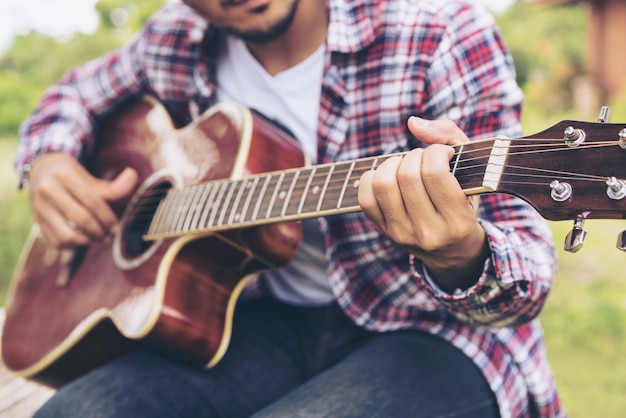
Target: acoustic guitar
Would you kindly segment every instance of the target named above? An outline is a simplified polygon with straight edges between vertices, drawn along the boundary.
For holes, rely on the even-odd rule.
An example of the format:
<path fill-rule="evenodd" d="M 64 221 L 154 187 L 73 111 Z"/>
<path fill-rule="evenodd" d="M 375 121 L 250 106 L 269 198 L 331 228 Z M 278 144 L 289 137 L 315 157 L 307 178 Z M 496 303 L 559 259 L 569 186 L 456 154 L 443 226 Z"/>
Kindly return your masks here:
<path fill-rule="evenodd" d="M 358 211 L 357 191 L 360 175 L 379 166 L 389 155 L 308 166 L 297 142 L 286 132 L 253 111 L 235 103 L 223 103 L 210 108 L 193 123 L 177 130 L 163 106 L 148 96 L 122 107 L 102 129 L 89 170 L 100 178 L 111 179 L 129 165 L 139 172 L 140 185 L 132 197 L 113 208 L 120 218 L 120 227 L 112 242 L 99 242 L 74 250 L 58 250 L 46 244 L 35 224 L 23 252 L 10 288 L 1 346 L 2 362 L 8 370 L 28 378 L 56 387 L 142 343 L 169 352 L 192 364 L 210 367 L 218 363 L 228 348 L 236 301 L 247 283 L 261 271 L 285 265 L 295 255 L 302 233 L 298 220 Z M 449 167 L 467 195 L 498 192 L 519 196 L 530 203 L 548 220 L 575 220 L 574 232 L 566 245 L 575 252 L 584 238 L 581 226 L 585 219 L 626 217 L 626 124 L 563 121 L 540 133 L 518 139 L 497 138 L 475 141 L 457 146 Z"/>

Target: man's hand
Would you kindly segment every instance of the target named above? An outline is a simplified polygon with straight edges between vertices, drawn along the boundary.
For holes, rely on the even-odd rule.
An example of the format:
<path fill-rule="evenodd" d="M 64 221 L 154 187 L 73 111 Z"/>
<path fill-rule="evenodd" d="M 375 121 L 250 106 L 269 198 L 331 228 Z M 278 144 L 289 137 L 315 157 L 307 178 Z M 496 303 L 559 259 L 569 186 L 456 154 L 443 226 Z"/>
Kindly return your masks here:
<path fill-rule="evenodd" d="M 33 164 L 29 177 L 30 200 L 34 218 L 39 225 L 44 235 L 51 244 L 60 248 L 71 248 L 88 244 L 93 241 L 103 240 L 115 233 L 118 223 L 118 219 L 108 203 L 126 198 L 134 191 L 138 178 L 135 170 L 130 168 L 125 169 L 112 181 L 101 180 L 93 176 L 71 156 L 61 153 L 50 153 L 39 157 Z"/>
<path fill-rule="evenodd" d="M 422 260 L 442 289 L 451 292 L 459 288 L 465 289 L 473 285 L 479 278 L 489 251 L 485 233 L 477 220 L 478 201 L 476 197 L 467 197 L 449 168 L 449 162 L 454 153 L 452 145 L 468 141 L 467 137 L 452 121 L 429 121 L 413 117 L 408 120 L 409 129 L 421 141 L 430 145 L 426 148 L 412 150 L 403 157 L 391 157 L 383 162 L 376 170 L 367 172 L 361 178 L 358 194 L 360 205 L 364 212 L 382 232 Z"/>

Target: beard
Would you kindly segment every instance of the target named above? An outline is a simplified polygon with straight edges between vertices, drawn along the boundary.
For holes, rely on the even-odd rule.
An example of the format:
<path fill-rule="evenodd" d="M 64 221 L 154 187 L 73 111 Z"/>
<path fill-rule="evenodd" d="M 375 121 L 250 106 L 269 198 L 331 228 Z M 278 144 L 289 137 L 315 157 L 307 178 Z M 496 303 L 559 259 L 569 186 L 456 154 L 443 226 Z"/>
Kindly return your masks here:
<path fill-rule="evenodd" d="M 285 34 L 291 26 L 294 20 L 298 6 L 300 0 L 294 0 L 291 5 L 289 12 L 283 17 L 264 28 L 241 30 L 230 27 L 224 28 L 228 33 L 242 40 L 247 43 L 256 44 L 264 44 L 270 42 L 279 38 Z M 263 14 L 267 9 L 266 5 L 253 11 L 252 13 Z"/>

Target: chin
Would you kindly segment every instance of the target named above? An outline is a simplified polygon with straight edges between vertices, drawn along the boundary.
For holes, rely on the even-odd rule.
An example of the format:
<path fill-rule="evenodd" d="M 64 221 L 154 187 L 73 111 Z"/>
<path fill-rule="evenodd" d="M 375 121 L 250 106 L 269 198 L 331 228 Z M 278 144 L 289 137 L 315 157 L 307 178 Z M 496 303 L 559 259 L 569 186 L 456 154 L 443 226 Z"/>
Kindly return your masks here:
<path fill-rule="evenodd" d="M 287 10 L 275 10 L 269 5 L 264 5 L 251 10 L 248 14 L 245 24 L 234 25 L 226 29 L 230 34 L 250 43 L 261 44 L 267 43 L 280 38 L 287 33 L 293 22 L 295 17 L 298 5 L 298 0 L 293 0 L 288 6 Z"/>

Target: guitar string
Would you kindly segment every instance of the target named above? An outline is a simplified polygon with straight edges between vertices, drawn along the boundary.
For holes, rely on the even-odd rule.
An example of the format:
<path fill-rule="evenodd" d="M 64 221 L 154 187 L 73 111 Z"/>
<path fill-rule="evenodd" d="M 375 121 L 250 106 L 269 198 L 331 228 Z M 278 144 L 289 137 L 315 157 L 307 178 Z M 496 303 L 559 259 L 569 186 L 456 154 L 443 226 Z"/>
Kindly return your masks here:
<path fill-rule="evenodd" d="M 505 163 L 504 167 L 516 168 L 522 170 L 542 172 L 567 176 L 580 179 L 584 178 L 605 181 L 605 177 L 600 176 L 584 175 L 553 170 L 545 170 L 527 167 L 513 166 Z M 201 183 L 196 185 L 188 186 L 182 189 L 170 189 L 175 193 L 182 194 L 183 192 L 185 197 L 195 189 L 199 191 L 210 185 L 228 183 L 235 183 L 238 181 L 244 181 L 245 179 L 232 180 L 230 179 L 220 179 Z M 152 193 L 146 193 L 142 199 L 143 203 L 149 206 L 163 198 L 170 190 L 164 191 L 159 190 Z M 341 184 L 342 189 L 346 179 L 340 175 L 348 173 L 340 169 L 334 172 L 329 184 L 330 189 L 333 190 L 333 185 Z M 464 166 L 457 169 L 457 171 L 470 170 L 487 166 L 489 164 L 478 164 L 471 166 Z M 539 151 L 535 150 L 510 153 L 508 155 L 512 156 L 536 153 L 542 153 L 546 150 Z M 458 161 L 464 162 L 481 159 L 487 159 L 488 156 L 481 155 L 480 157 L 466 158 Z M 560 148 L 548 150 L 552 152 L 557 151 L 568 151 L 572 148 Z M 474 149 L 465 152 L 474 153 L 482 151 L 486 149 Z M 309 168 L 299 168 L 291 170 L 302 171 L 310 170 Z M 255 175 L 263 177 L 273 173 L 264 173 Z M 362 161 L 376 158 L 377 157 L 368 157 Z M 357 170 L 356 173 L 364 172 L 368 170 Z M 386 159 L 386 156 L 380 156 L 379 159 Z M 341 162 L 331 164 L 342 165 Z M 341 177 L 338 181 L 335 177 Z M 252 175 L 246 179 L 252 178 Z M 315 186 L 316 182 L 311 184 Z M 597 144 L 592 147 L 597 147 Z"/>
<path fill-rule="evenodd" d="M 193 193 L 193 190 L 200 191 L 209 186 L 226 183 L 234 183 L 241 181 L 249 180 L 255 176 L 265 177 L 273 173 L 262 173 L 250 176 L 243 179 L 223 179 L 213 180 L 193 185 L 187 186 L 181 189 L 171 189 L 172 192 L 182 194 L 186 197 L 189 193 Z M 510 164 L 506 164 L 502 167 L 521 169 L 520 170 L 536 171 L 573 177 L 582 175 L 579 173 L 570 173 L 562 171 L 540 169 L 536 168 L 521 166 L 514 166 Z M 160 199 L 171 190 L 162 191 L 158 190 L 151 193 L 146 193 L 143 200 L 146 205 L 149 205 L 160 200 Z M 342 187 L 345 180 L 342 174 L 347 174 L 347 170 L 345 171 L 340 169 L 334 171 L 329 185 L 341 183 Z M 535 153 L 545 153 L 546 150 L 533 150 L 531 151 L 508 153 L 509 156 L 525 155 Z M 470 170 L 487 166 L 489 164 L 475 164 L 477 165 L 459 167 L 456 171 Z M 488 159 L 489 156 L 482 155 L 477 157 L 460 159 L 459 162 L 482 160 Z M 583 178 L 602 180 L 606 177 L 598 176 L 587 175 Z M 284 171 L 298 171 L 300 172 L 310 170 L 310 168 L 296 168 Z M 572 150 L 568 148 L 566 149 L 556 149 L 548 150 L 550 152 Z M 466 151 L 472 153 L 483 151 L 488 148 Z M 361 173 L 368 170 L 357 170 L 356 173 Z M 377 157 L 366 157 L 363 161 Z M 320 187 L 321 183 L 312 183 L 313 186 L 318 185 Z M 341 162 L 331 164 L 342 166 Z M 385 156 L 380 156 L 379 159 L 386 159 Z M 317 177 L 325 177 L 325 173 L 324 175 Z M 337 180 L 336 177 L 342 177 Z M 577 177 L 581 179 L 584 177 Z"/>
<path fill-rule="evenodd" d="M 600 180 L 604 181 L 607 179 L 604 177 L 600 177 L 598 176 L 594 178 L 594 176 L 581 177 L 580 174 L 576 173 L 579 177 L 577 178 L 582 180 L 589 179 L 592 181 L 600 181 Z M 545 172 L 555 174 L 559 173 L 571 177 L 567 177 L 573 179 L 575 175 L 571 173 L 564 172 L 560 173 L 553 170 L 544 170 Z M 337 190 L 338 181 L 332 179 L 329 183 L 330 186 L 329 189 Z M 542 178 L 542 176 L 540 175 L 522 174 L 524 175 L 515 175 L 518 177 L 528 178 L 537 177 Z M 532 182 L 527 181 L 521 182 L 516 184 L 527 184 L 531 185 L 532 184 L 536 185 L 545 184 L 538 182 Z M 189 221 L 180 223 L 178 219 L 175 223 L 179 225 L 189 225 Z M 513 153 L 509 155 L 529 153 L 538 152 L 536 151 L 527 151 L 527 150 L 521 153 Z M 189 190 L 182 189 L 186 191 L 184 194 L 180 195 L 186 197 L 189 195 Z M 343 185 L 345 183 L 342 177 L 340 180 L 342 186 L 338 189 L 343 189 Z M 564 150 L 569 150 L 570 148 L 562 148 L 558 149 L 551 150 L 553 151 Z M 534 170 L 527 167 L 516 167 L 525 170 Z M 217 207 L 218 212 L 221 208 L 222 211 L 228 207 L 228 204 L 223 208 Z M 266 219 L 280 218 L 280 216 L 271 216 Z M 503 183 L 511 184 L 515 184 L 515 182 L 508 181 Z M 479 149 L 469 150 L 468 152 L 477 152 Z M 478 165 L 476 166 L 470 168 L 486 166 L 484 165 Z M 301 199 L 304 196 L 300 195 L 295 195 Z M 341 174 L 341 170 L 337 170 L 336 173 Z M 232 182 L 236 182 L 231 180 L 226 180 L 226 182 Z M 233 223 L 231 222 L 224 225 L 228 226 Z M 220 180 L 222 181 L 217 181 L 217 183 L 224 182 L 224 180 Z M 152 205 L 151 210 L 153 210 L 156 208 Z M 482 156 L 481 159 L 485 159 L 487 157 Z M 201 185 L 195 185 L 199 188 L 201 188 Z M 183 228 L 183 230 L 189 230 L 189 228 Z M 182 228 L 175 228 L 176 231 Z M 471 159 L 466 159 L 462 161 L 467 161 Z M 482 175 L 480 174 L 475 174 L 474 176 Z M 177 206 L 174 202 L 173 206 L 175 207 Z M 525 146 L 519 146 L 521 147 L 528 148 Z M 177 190 L 178 193 L 182 190 Z M 182 214 L 185 214 L 184 210 Z M 222 226 L 221 224 L 216 226 Z M 376 158 L 375 156 L 371 158 Z M 515 166 L 510 166 L 511 168 Z M 596 146 L 598 145 L 593 145 Z M 381 158 L 383 157 L 378 157 Z M 340 163 L 335 163 L 338 164 Z M 469 168 L 471 167 L 466 167 Z M 300 170 L 302 169 L 297 169 Z M 148 212 L 151 213 L 153 212 Z"/>
<path fill-rule="evenodd" d="M 180 189 L 160 190 L 154 190 L 154 193 L 147 193 L 141 197 L 136 216 L 144 212 L 148 219 L 156 209 L 156 205 L 169 193 L 174 200 L 185 201 L 194 188 L 196 192 L 212 185 L 228 182 L 234 183 L 245 179 L 232 180 L 226 179 L 220 179 L 206 182 Z M 533 172 L 541 174 L 509 174 L 510 177 L 529 178 L 552 178 L 546 174 L 559 175 L 573 179 L 606 182 L 606 177 L 544 169 L 515 166 L 506 164 L 500 166 Z M 561 139 L 553 141 L 560 143 L 559 147 L 548 149 L 528 149 L 528 143 L 503 147 L 508 150 L 515 149 L 523 149 L 523 151 L 508 152 L 507 156 L 512 156 L 561 151 L 573 151 L 580 149 L 614 146 L 618 146 L 617 142 L 599 142 L 582 144 L 575 148 L 567 147 Z M 483 154 L 469 158 L 466 156 L 492 150 L 494 146 L 486 146 L 481 148 L 473 146 L 490 143 L 494 140 L 484 140 L 462 145 L 464 158 L 458 160 L 464 163 L 469 161 L 486 160 L 490 157 Z M 334 191 L 343 189 L 345 184 L 345 177 L 340 174 L 347 174 L 347 170 L 340 170 L 342 166 L 351 162 L 336 162 L 327 165 L 341 166 L 333 175 L 328 183 L 327 190 Z M 532 147 L 554 147 L 554 143 L 547 142 L 543 139 L 536 139 L 520 138 L 519 141 L 532 142 L 538 142 Z M 381 155 L 377 157 L 367 157 L 359 160 L 363 162 L 372 161 L 377 158 L 383 161 L 394 155 Z M 468 170 L 489 166 L 483 163 L 470 166 L 459 167 L 457 171 Z M 545 184 L 540 182 L 515 182 L 507 181 L 506 184 L 530 184 L 534 185 Z M 296 171 L 311 170 L 310 167 L 289 169 L 284 171 Z M 368 170 L 353 170 L 359 175 Z M 273 173 L 255 174 L 262 177 L 270 175 Z M 303 198 L 303 194 L 294 193 L 295 197 Z M 482 176 L 481 172 L 469 176 Z M 314 181 L 310 185 L 322 186 Z M 403 157 L 406 152 L 395 154 Z M 453 147 L 461 149 L 461 145 Z M 179 198 L 176 198 L 175 194 L 179 194 Z M 173 203 L 172 207 L 176 207 L 176 203 Z M 190 222 L 184 222 L 180 224 L 187 224 Z M 140 207 L 145 207 L 145 212 Z"/>
<path fill-rule="evenodd" d="M 176 193 L 187 193 L 194 189 L 201 190 L 205 187 L 216 184 L 233 183 L 240 181 L 248 180 L 256 176 L 264 177 L 273 174 L 273 172 L 251 175 L 245 179 L 223 179 L 213 180 L 189 186 L 182 189 L 172 189 Z M 581 177 L 581 173 L 571 173 L 553 170 L 546 170 L 528 167 L 505 164 L 503 167 L 517 168 L 518 169 L 543 172 L 573 177 L 577 175 Z M 545 153 L 546 150 L 526 150 L 527 146 L 523 145 L 517 146 L 510 146 L 506 149 L 517 148 L 522 148 L 526 151 L 520 152 L 507 153 L 510 156 L 514 156 L 531 154 L 536 153 Z M 331 179 L 331 183 L 343 184 L 346 181 L 342 174 L 347 174 L 347 170 L 338 169 L 334 171 L 333 175 Z M 459 167 L 456 171 L 470 170 L 487 166 L 489 164 L 478 164 L 476 165 Z M 476 157 L 460 159 L 459 162 L 463 162 L 489 159 L 487 155 L 481 155 Z M 463 155 L 470 153 L 476 153 L 493 149 L 493 147 L 487 147 L 483 148 L 466 150 Z M 162 192 L 156 191 L 154 195 L 146 194 L 146 197 L 154 196 L 156 201 L 169 191 Z M 383 159 L 389 158 L 390 156 L 383 155 L 378 157 L 366 157 L 360 161 L 368 161 L 376 158 Z M 585 148 L 603 147 L 607 145 L 616 145 L 612 143 L 600 144 L 587 145 Z M 306 171 L 312 169 L 308 167 L 288 169 L 284 172 L 295 171 Z M 549 152 L 576 150 L 568 147 L 569 148 L 558 148 L 547 150 Z M 605 177 L 599 176 L 585 175 L 590 179 L 605 179 Z M 340 166 L 351 162 L 343 162 L 329 163 L 332 165 Z M 542 146 L 553 146 L 553 144 L 539 144 Z M 323 173 L 320 177 L 325 177 L 327 173 Z M 407 153 L 394 154 L 397 155 L 403 155 Z M 368 170 L 362 170 L 363 173 Z M 359 173 L 362 171 L 355 171 Z"/>

